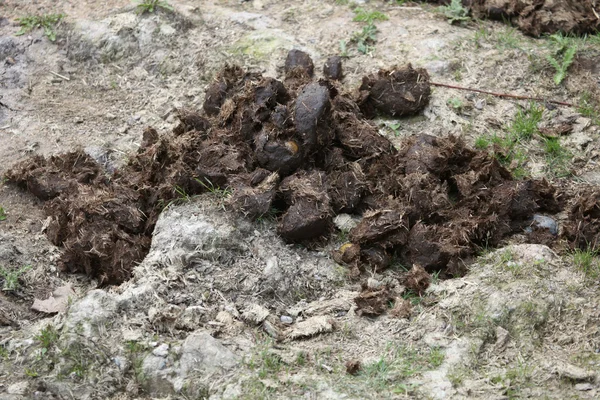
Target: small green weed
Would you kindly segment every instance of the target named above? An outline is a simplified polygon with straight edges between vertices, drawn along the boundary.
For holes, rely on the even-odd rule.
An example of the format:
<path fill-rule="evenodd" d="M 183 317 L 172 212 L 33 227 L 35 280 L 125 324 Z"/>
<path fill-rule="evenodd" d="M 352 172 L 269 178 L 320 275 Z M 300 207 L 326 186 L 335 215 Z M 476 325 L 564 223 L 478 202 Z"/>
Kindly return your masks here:
<path fill-rule="evenodd" d="M 524 166 L 527 159 L 526 154 L 523 148 L 521 148 L 519 142 L 514 135 L 510 134 L 506 137 L 499 136 L 498 134 L 494 133 L 489 139 L 489 140 L 493 145 L 493 149 L 492 153 L 497 160 L 504 166 L 510 169 L 513 175 L 516 179 L 520 179 L 526 176 L 527 172 Z M 485 136 L 483 141 L 488 140 Z"/>
<path fill-rule="evenodd" d="M 19 277 L 24 273 L 32 267 L 30 266 L 26 266 L 14 271 L 10 271 L 4 268 L 0 268 L 0 275 L 4 280 L 2 291 L 8 292 L 15 291 L 20 288 Z"/>
<path fill-rule="evenodd" d="M 513 253 L 512 249 L 509 248 L 507 249 L 506 249 L 501 253 L 499 255 L 498 261 L 503 264 L 510 262 L 514 260 L 514 251 Z"/>
<path fill-rule="evenodd" d="M 280 215 L 281 213 L 282 212 L 275 207 L 271 207 L 267 212 L 267 213 L 263 214 L 256 218 L 256 221 L 260 223 L 272 223 L 276 221 L 279 214 Z"/>
<path fill-rule="evenodd" d="M 35 29 L 42 28 L 44 29 L 44 34 L 50 41 L 54 42 L 56 39 L 56 27 L 65 16 L 64 14 L 46 14 L 42 15 L 35 15 L 19 18 L 17 20 L 22 28 L 14 35 L 18 36 L 23 35 Z"/>
<path fill-rule="evenodd" d="M 586 277 L 592 280 L 597 280 L 600 276 L 600 260 L 598 260 L 598 250 L 595 250 L 590 247 L 589 246 L 586 250 L 576 249 L 573 254 L 573 261 L 576 267 L 584 273 Z"/>
<path fill-rule="evenodd" d="M 39 374 L 35 369 L 31 368 L 25 368 L 24 372 L 26 376 L 33 378 L 35 378 L 39 376 Z"/>
<path fill-rule="evenodd" d="M 143 14 L 147 12 L 149 13 L 153 13 L 159 9 L 167 11 L 174 11 L 173 7 L 163 0 L 141 0 L 137 6 L 137 10 L 139 14 Z"/>
<path fill-rule="evenodd" d="M 431 280 L 432 284 L 436 285 L 436 284 L 440 283 L 440 279 L 441 280 L 439 276 L 441 272 L 441 270 L 439 270 L 431 273 Z"/>
<path fill-rule="evenodd" d="M 478 30 L 475 33 L 473 40 L 475 44 L 476 48 L 482 47 L 481 46 L 481 41 L 488 41 L 490 36 L 489 32 L 485 26 L 480 26 Z"/>
<path fill-rule="evenodd" d="M 577 50 L 577 46 L 572 45 L 564 49 L 562 48 L 553 56 L 549 54 L 545 57 L 550 64 L 555 70 L 554 81 L 557 86 L 560 85 L 567 75 L 567 71 L 570 66 L 574 60 Z"/>
<path fill-rule="evenodd" d="M 511 134 L 514 141 L 527 140 L 531 139 L 534 134 L 538 132 L 538 123 L 542 120 L 543 108 L 532 102 L 527 109 L 519 109 L 512 124 L 508 129 Z"/>
<path fill-rule="evenodd" d="M 3 221 L 7 219 L 7 216 L 5 211 L 3 207 L 1 205 L 0 207 L 0 221 Z"/>
<path fill-rule="evenodd" d="M 455 111 L 460 111 L 463 107 L 464 105 L 462 100 L 458 98 L 454 97 L 447 100 L 447 104 L 452 107 Z"/>
<path fill-rule="evenodd" d="M 205 188 L 208 192 L 222 199 L 226 199 L 232 194 L 231 189 L 227 188 L 222 188 L 213 184 L 208 178 L 204 178 L 204 181 L 203 181 L 195 177 L 195 181 Z"/>
<path fill-rule="evenodd" d="M 517 33 L 516 29 L 512 27 L 508 27 L 498 34 L 496 38 L 498 44 L 501 48 L 508 49 L 515 49 L 519 48 L 520 40 Z"/>
<path fill-rule="evenodd" d="M 600 104 L 597 100 L 593 98 L 590 92 L 584 91 L 581 96 L 579 102 L 578 107 L 578 111 L 581 115 L 585 117 L 590 118 L 595 125 L 600 125 Z"/>
<path fill-rule="evenodd" d="M 461 0 L 452 0 L 450 4 L 445 6 L 439 7 L 438 9 L 448 20 L 452 24 L 462 24 L 462 23 L 470 20 L 468 15 L 469 13 L 468 9 L 464 8 L 462 4 Z"/>
<path fill-rule="evenodd" d="M 59 337 L 58 331 L 51 325 L 48 325 L 40 331 L 38 335 L 35 336 L 35 338 L 40 344 L 42 348 L 41 355 L 45 355 L 51 348 L 55 344 Z"/>
<path fill-rule="evenodd" d="M 354 22 L 365 22 L 371 25 L 375 21 L 381 21 L 388 20 L 388 17 L 384 14 L 378 11 L 368 11 L 364 9 L 359 7 L 354 10 L 356 15 L 353 19 Z"/>
<path fill-rule="evenodd" d="M 544 150 L 546 154 L 546 160 L 548 171 L 553 175 L 557 177 L 565 177 L 571 174 L 568 166 L 568 162 L 571 156 L 568 150 L 561 145 L 558 138 L 550 137 L 544 140 Z"/>
<path fill-rule="evenodd" d="M 365 26 L 360 31 L 354 32 L 349 42 L 355 43 L 358 51 L 363 54 L 368 54 L 373 50 L 373 46 L 377 39 L 377 27 L 372 23 L 370 23 Z"/>
<path fill-rule="evenodd" d="M 125 347 L 128 358 L 133 368 L 133 375 L 135 380 L 140 383 L 144 383 L 147 378 L 144 373 L 143 366 L 143 361 L 147 350 L 147 346 L 139 342 L 134 340 L 129 341 L 125 342 Z"/>
<path fill-rule="evenodd" d="M 469 375 L 470 370 L 464 366 L 460 365 L 455 367 L 448 371 L 446 376 L 454 388 L 460 387 L 464 381 Z"/>
<path fill-rule="evenodd" d="M 7 360 L 9 357 L 9 352 L 5 346 L 4 345 L 0 345 L 0 358 L 4 359 L 2 360 Z"/>
<path fill-rule="evenodd" d="M 488 137 L 481 135 L 483 136 L 479 136 L 475 141 L 474 145 L 476 149 L 483 150 L 487 149 L 490 145 L 491 143 L 490 139 Z"/>
<path fill-rule="evenodd" d="M 164 200 L 162 199 L 159 200 L 159 205 L 163 208 L 161 209 L 165 210 L 171 206 L 188 202 L 191 200 L 191 196 L 187 193 L 185 189 L 181 187 L 176 185 L 173 189 L 175 195 L 176 194 L 177 196 L 178 197 L 170 201 L 165 205 L 164 204 Z"/>
<path fill-rule="evenodd" d="M 305 365 L 307 356 L 305 352 L 303 351 L 301 351 L 297 353 L 296 358 L 296 364 L 301 367 Z"/>
<path fill-rule="evenodd" d="M 252 370 L 257 370 L 257 374 L 258 378 L 263 379 L 278 373 L 284 365 L 283 362 L 279 356 L 271 351 L 272 342 L 267 341 L 260 346 L 260 350 L 254 355 L 250 359 L 246 365 Z"/>
<path fill-rule="evenodd" d="M 533 375 L 534 367 L 527 364 L 523 361 L 519 359 L 518 365 L 513 368 L 507 370 L 505 374 L 503 383 L 505 386 L 505 393 L 509 399 L 513 399 L 522 398 L 521 392 L 525 388 L 531 386 L 531 382 Z"/>
<path fill-rule="evenodd" d="M 407 392 L 407 387 L 403 381 L 419 373 L 439 367 L 442 363 L 444 359 L 444 355 L 439 348 L 432 348 L 428 350 L 417 350 L 401 345 L 389 345 L 387 353 L 378 360 L 372 363 L 364 365 L 358 375 L 359 378 L 365 379 L 370 386 L 377 391 L 383 391 L 390 388 L 392 392 L 398 393 Z"/>
<path fill-rule="evenodd" d="M 177 194 L 179 196 L 179 200 L 185 202 L 189 202 L 191 198 L 189 194 L 187 193 L 185 189 L 181 187 L 176 185 L 174 188 L 174 190 Z"/>
<path fill-rule="evenodd" d="M 400 122 L 395 122 L 387 124 L 387 128 L 393 133 L 395 137 L 399 137 L 400 136 L 400 132 L 399 130 L 401 126 Z"/>
<path fill-rule="evenodd" d="M 445 355 L 439 347 L 434 347 L 430 350 L 428 363 L 432 368 L 436 368 L 440 366 L 443 362 L 445 358 Z"/>
<path fill-rule="evenodd" d="M 408 290 L 402 294 L 403 299 L 408 300 L 410 301 L 412 305 L 418 305 L 422 302 L 423 298 L 413 291 L 412 290 Z"/>
<path fill-rule="evenodd" d="M 345 40 L 340 40 L 340 45 L 339 43 L 340 51 L 340 57 L 348 58 L 349 56 L 348 50 L 347 48 L 347 44 Z"/>
<path fill-rule="evenodd" d="M 547 154 L 555 157 L 560 155 L 564 150 L 560 144 L 559 139 L 554 137 L 550 137 L 545 139 L 544 145 L 544 149 Z"/>

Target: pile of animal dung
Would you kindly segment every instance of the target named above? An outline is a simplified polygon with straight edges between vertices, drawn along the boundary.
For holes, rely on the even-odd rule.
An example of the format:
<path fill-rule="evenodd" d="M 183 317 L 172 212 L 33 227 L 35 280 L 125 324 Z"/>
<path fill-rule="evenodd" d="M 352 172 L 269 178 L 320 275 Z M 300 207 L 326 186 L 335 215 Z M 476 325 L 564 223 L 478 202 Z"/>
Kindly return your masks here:
<path fill-rule="evenodd" d="M 471 14 L 477 18 L 487 18 L 500 21 L 509 21 L 518 26 L 520 30 L 529 35 L 537 37 L 546 34 L 551 34 L 559 32 L 578 35 L 596 33 L 600 28 L 600 4 L 595 0 L 462 0 L 462 5 L 470 10 Z M 443 4 L 450 4 L 452 0 L 429 0 L 429 2 Z"/>
<path fill-rule="evenodd" d="M 161 136 L 152 128 L 145 129 L 141 146 L 125 166 L 111 173 L 82 151 L 45 158 L 37 156 L 20 163 L 7 174 L 8 182 L 18 185 L 45 202 L 47 236 L 55 244 L 64 248 L 61 264 L 65 271 L 83 271 L 106 284 L 117 284 L 129 278 L 133 267 L 148 251 L 154 226 L 162 209 L 183 194 L 192 195 L 226 188 L 233 194 L 226 200 L 229 209 L 252 218 L 276 214 L 278 234 L 287 241 L 309 244 L 323 240 L 334 230 L 333 218 L 340 213 L 362 215 L 361 223 L 349 232 L 350 241 L 335 252 L 334 258 L 358 276 L 362 271 L 383 270 L 395 256 L 422 269 L 443 271 L 442 276 L 462 274 L 465 262 L 481 247 L 494 247 L 515 233 L 530 235 L 531 242 L 556 237 L 534 221 L 534 214 L 559 212 L 562 200 L 546 181 L 517 180 L 490 154 L 468 148 L 460 138 L 422 135 L 408 139 L 397 149 L 367 117 L 379 114 L 398 116 L 419 113 L 431 98 L 428 73 L 409 65 L 366 76 L 356 93 L 343 93 L 336 79 L 342 76 L 339 58 L 328 59 L 324 70 L 329 79 L 314 80 L 314 64 L 307 54 L 294 50 L 287 56 L 284 82 L 232 66 L 225 67 L 207 89 L 202 112 L 179 110 L 180 123 L 171 133 Z M 574 243 L 598 232 L 598 211 L 593 203 L 572 208 L 573 218 L 589 218 L 584 232 L 574 225 L 568 236 Z"/>

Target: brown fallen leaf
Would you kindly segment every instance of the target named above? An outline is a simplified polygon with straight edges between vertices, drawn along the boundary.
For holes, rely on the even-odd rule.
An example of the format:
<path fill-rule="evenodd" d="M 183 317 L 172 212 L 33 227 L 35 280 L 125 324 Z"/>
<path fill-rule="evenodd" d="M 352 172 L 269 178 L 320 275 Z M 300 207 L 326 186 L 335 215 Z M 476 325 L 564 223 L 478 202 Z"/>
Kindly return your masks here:
<path fill-rule="evenodd" d="M 70 284 L 66 284 L 54 290 L 52 294 L 48 299 L 44 300 L 35 299 L 31 307 L 32 310 L 49 314 L 67 311 L 66 310 L 68 304 L 69 298 L 75 295 L 75 292 Z"/>

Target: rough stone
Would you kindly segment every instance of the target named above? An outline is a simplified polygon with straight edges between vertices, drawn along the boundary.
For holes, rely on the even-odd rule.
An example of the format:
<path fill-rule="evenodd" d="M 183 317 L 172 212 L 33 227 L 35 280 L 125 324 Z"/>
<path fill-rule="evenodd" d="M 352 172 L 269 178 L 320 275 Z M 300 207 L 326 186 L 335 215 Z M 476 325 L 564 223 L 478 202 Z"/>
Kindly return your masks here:
<path fill-rule="evenodd" d="M 239 225 L 235 227 L 222 215 L 215 214 L 210 217 L 203 213 L 200 206 L 192 202 L 176 208 L 171 208 L 161 214 L 157 222 L 154 232 L 150 251 L 144 263 L 154 263 L 168 265 L 180 264 L 187 265 L 192 265 L 202 259 L 227 261 L 221 258 L 226 254 L 231 256 L 245 249 L 243 245 L 244 225 Z"/>
<path fill-rule="evenodd" d="M 566 378 L 575 381 L 593 381 L 596 377 L 596 373 L 592 371 L 589 371 L 571 364 L 563 363 L 556 366 L 555 372 L 562 378 Z"/>
<path fill-rule="evenodd" d="M 65 332 L 77 332 L 87 338 L 99 335 L 103 326 L 114 320 L 117 308 L 117 302 L 114 296 L 102 290 L 91 290 L 86 296 L 71 306 L 65 324 Z"/>
<path fill-rule="evenodd" d="M 21 395 L 25 395 L 27 392 L 29 388 L 29 382 L 25 381 L 21 381 L 13 384 L 8 387 L 7 392 L 9 394 Z"/>
<path fill-rule="evenodd" d="M 169 345 L 165 343 L 164 343 L 156 347 L 152 352 L 152 354 L 158 357 L 161 357 L 165 358 L 168 356 L 169 352 Z"/>
<path fill-rule="evenodd" d="M 181 348 L 180 371 L 183 375 L 191 371 L 202 370 L 209 372 L 213 372 L 234 367 L 237 363 L 238 359 L 236 355 L 228 349 L 218 340 L 214 338 L 208 332 L 195 332 L 187 337 Z"/>

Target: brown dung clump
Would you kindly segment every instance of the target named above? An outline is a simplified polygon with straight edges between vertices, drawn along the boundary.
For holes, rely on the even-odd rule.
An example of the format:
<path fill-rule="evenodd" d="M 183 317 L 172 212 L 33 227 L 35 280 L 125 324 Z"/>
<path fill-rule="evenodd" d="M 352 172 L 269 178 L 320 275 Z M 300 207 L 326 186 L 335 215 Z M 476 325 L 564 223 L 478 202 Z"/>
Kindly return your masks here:
<path fill-rule="evenodd" d="M 418 265 L 403 278 L 406 286 L 421 294 L 430 282 L 428 272 L 439 269 L 445 277 L 463 273 L 465 264 L 480 248 L 496 246 L 511 235 L 524 233 L 535 213 L 555 213 L 561 209 L 555 189 L 545 181 L 528 180 L 518 181 L 489 154 L 471 149 L 456 137 L 439 138 L 422 134 L 408 139 L 397 149 L 366 116 L 381 113 L 398 116 L 418 113 L 428 104 L 430 93 L 427 72 L 409 66 L 384 70 L 364 78 L 358 93 L 344 93 L 334 80 L 312 81 L 313 65 L 309 57 L 296 51 L 286 59 L 286 77 L 283 82 L 232 66 L 225 67 L 208 87 L 202 111 L 178 110 L 180 123 L 170 134 L 160 135 L 151 127 L 144 130 L 141 147 L 125 166 L 111 174 L 82 151 L 46 158 L 36 156 L 13 167 L 7 176 L 9 182 L 18 185 L 44 201 L 49 223 L 46 232 L 53 243 L 64 248 L 61 263 L 65 271 L 81 271 L 98 278 L 102 284 L 117 284 L 129 278 L 134 265 L 142 260 L 148 250 L 155 223 L 163 208 L 183 195 L 189 196 L 220 188 L 231 191 L 227 207 L 255 219 L 267 214 L 277 216 L 277 231 L 285 241 L 309 244 L 326 237 L 334 230 L 333 219 L 338 213 L 362 214 L 362 220 L 349 234 L 350 241 L 333 254 L 335 260 L 348 266 L 353 277 L 365 271 L 382 271 L 397 257 L 407 265 Z M 569 225 L 565 236 L 576 246 L 590 239 L 600 228 L 598 211 L 591 197 L 572 204 L 571 218 L 585 221 L 585 225 Z M 378 314 L 391 297 L 386 291 L 366 292 L 357 301 L 365 314 Z M 539 230 L 530 230 L 531 241 L 539 237 Z"/>
<path fill-rule="evenodd" d="M 537 37 L 546 34 L 561 33 L 579 35 L 596 33 L 600 29 L 599 6 L 595 0 L 462 0 L 462 6 L 469 9 L 474 18 L 487 18 L 500 21 L 510 21 L 526 34 Z M 428 2 L 442 4 L 449 4 L 452 0 L 428 0 Z"/>

